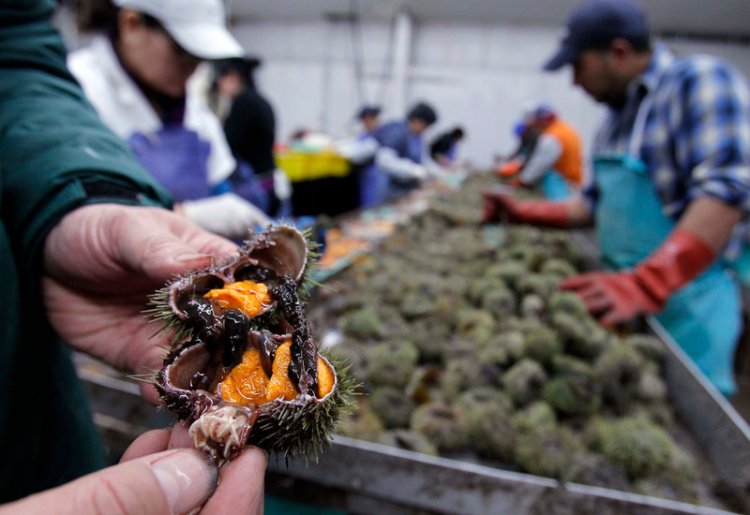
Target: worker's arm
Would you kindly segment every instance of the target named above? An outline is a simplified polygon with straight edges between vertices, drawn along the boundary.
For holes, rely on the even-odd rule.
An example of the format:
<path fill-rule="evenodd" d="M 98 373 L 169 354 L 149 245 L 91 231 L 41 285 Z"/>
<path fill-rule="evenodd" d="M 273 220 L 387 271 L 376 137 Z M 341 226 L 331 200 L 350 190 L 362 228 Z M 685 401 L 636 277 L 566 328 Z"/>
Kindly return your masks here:
<path fill-rule="evenodd" d="M 552 227 L 577 227 L 589 225 L 593 222 L 593 217 L 587 203 L 579 196 L 563 201 L 529 200 L 518 200 L 505 189 L 501 190 L 487 190 L 483 191 L 484 213 L 484 222 L 507 221 L 511 223 L 522 223 Z"/>
<path fill-rule="evenodd" d="M 378 168 L 389 176 L 401 179 L 416 179 L 420 180 L 427 178 L 427 170 L 425 166 L 405 158 L 401 158 L 392 148 L 382 147 L 376 153 L 375 161 Z"/>
<path fill-rule="evenodd" d="M 533 185 L 541 181 L 545 174 L 551 170 L 562 153 L 562 147 L 558 140 L 552 136 L 542 134 L 539 139 L 535 149 L 523 167 L 520 177 L 521 181 L 524 185 Z"/>
<path fill-rule="evenodd" d="M 579 293 L 593 313 L 606 325 L 621 322 L 643 313 L 652 313 L 661 310 L 670 296 L 709 267 L 721 253 L 729 239 L 734 226 L 743 214 L 750 211 L 750 90 L 740 75 L 720 61 L 704 61 L 703 66 L 687 70 L 677 91 L 670 99 L 669 131 L 674 161 L 673 179 L 681 182 L 687 204 L 675 229 L 663 244 L 633 270 L 612 274 L 588 274 L 570 279 L 561 286 Z"/>
<path fill-rule="evenodd" d="M 695 200 L 691 203 L 677 225 L 677 229 L 691 233 L 709 247 L 715 255 L 719 255 L 731 236 L 735 224 L 740 220 L 742 213 L 739 208 L 728 205 L 720 200 L 710 197 L 704 197 Z"/>
<path fill-rule="evenodd" d="M 571 278 L 562 283 L 561 288 L 575 291 L 584 301 L 590 311 L 606 326 L 627 321 L 638 315 L 660 311 L 674 292 L 697 277 L 711 265 L 729 240 L 734 225 L 741 217 L 740 210 L 712 197 L 702 197 L 692 202 L 676 227 L 663 244 L 632 270 L 615 273 L 594 272 Z"/>
<path fill-rule="evenodd" d="M 344 157 L 350 162 L 358 165 L 365 163 L 369 160 L 373 159 L 379 147 L 377 142 L 373 137 L 360 138 L 352 137 L 338 140 L 333 144 L 336 152 Z"/>

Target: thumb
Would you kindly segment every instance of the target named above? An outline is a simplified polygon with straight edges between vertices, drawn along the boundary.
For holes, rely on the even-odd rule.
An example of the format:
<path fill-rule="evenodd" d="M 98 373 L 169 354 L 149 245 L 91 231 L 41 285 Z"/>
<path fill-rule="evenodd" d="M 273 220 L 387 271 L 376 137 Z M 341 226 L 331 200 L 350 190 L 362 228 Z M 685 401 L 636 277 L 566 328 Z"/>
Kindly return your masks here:
<path fill-rule="evenodd" d="M 101 513 L 119 513 L 129 515 L 142 515 L 188 512 L 201 506 L 214 491 L 217 481 L 217 472 L 197 450 L 178 449 L 166 451 L 123 463 L 83 477 L 66 485 L 27 498 L 5 507 L 9 513 L 53 513 L 77 515 Z"/>

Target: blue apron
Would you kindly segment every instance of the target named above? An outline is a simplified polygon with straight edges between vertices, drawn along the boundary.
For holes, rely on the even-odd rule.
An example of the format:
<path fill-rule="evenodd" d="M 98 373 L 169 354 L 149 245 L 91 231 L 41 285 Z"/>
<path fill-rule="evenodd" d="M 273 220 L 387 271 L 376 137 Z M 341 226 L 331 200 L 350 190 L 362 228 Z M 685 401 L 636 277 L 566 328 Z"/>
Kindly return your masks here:
<path fill-rule="evenodd" d="M 675 222 L 663 213 L 662 206 L 646 164 L 638 157 L 645 121 L 650 103 L 648 96 L 642 103 L 633 128 L 629 152 L 623 155 L 594 156 L 594 178 L 599 194 L 595 215 L 597 236 L 605 265 L 615 269 L 629 269 L 645 259 L 665 241 L 674 228 Z M 733 356 L 741 328 L 741 305 L 739 289 L 721 259 L 694 280 L 675 292 L 668 300 L 663 310 L 656 317 L 674 339 L 720 392 L 729 396 L 737 391 L 733 376 Z"/>
<path fill-rule="evenodd" d="M 543 177 L 541 183 L 541 187 L 544 197 L 547 199 L 555 201 L 560 201 L 568 199 L 571 194 L 571 190 L 567 183 L 558 172 L 554 170 L 549 170 Z"/>
<path fill-rule="evenodd" d="M 391 200 L 399 198 L 407 194 L 420 186 L 420 180 L 412 178 L 402 178 L 390 177 L 387 196 L 387 200 Z M 407 131 L 407 135 L 404 149 L 406 155 L 400 156 L 420 165 L 422 161 L 422 137 Z"/>
<path fill-rule="evenodd" d="M 163 128 L 157 132 L 149 135 L 134 133 L 128 140 L 131 149 L 145 169 L 170 193 L 176 202 L 204 198 L 216 193 L 208 181 L 208 160 L 210 152 L 210 144 L 200 139 L 197 133 L 180 125 L 172 125 Z"/>
<path fill-rule="evenodd" d="M 359 172 L 359 186 L 360 208 L 366 208 L 371 207 L 382 203 L 386 197 L 388 186 L 388 177 L 376 166 L 374 158 L 362 166 Z M 373 136 L 370 134 L 364 133 L 358 137 L 358 141 L 362 141 Z"/>
<path fill-rule="evenodd" d="M 249 163 L 237 157 L 237 167 L 234 173 L 229 177 L 230 190 L 251 203 L 269 215 L 273 215 L 270 211 L 271 205 L 271 197 L 273 194 L 273 172 L 268 173 L 261 175 L 256 174 L 252 166 Z"/>

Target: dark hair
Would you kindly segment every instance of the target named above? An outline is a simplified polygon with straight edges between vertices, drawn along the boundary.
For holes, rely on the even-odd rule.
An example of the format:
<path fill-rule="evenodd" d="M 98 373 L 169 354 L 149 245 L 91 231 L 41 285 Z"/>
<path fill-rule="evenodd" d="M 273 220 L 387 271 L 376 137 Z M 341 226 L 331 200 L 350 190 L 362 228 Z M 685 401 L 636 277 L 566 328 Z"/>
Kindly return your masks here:
<path fill-rule="evenodd" d="M 461 139 L 465 136 L 465 132 L 462 127 L 458 126 L 457 126 L 451 131 L 451 135 L 452 135 L 454 139 Z"/>
<path fill-rule="evenodd" d="M 76 12 L 76 22 L 78 30 L 82 32 L 95 32 L 102 31 L 110 33 L 115 38 L 119 36 L 118 15 L 121 9 L 114 4 L 111 0 L 79 0 Z M 147 28 L 154 30 L 165 30 L 161 22 L 152 16 L 142 12 L 138 11 L 142 15 L 143 23 Z"/>
<path fill-rule="evenodd" d="M 109 0 L 77 0 L 75 9 L 76 15 L 76 24 L 79 31 L 84 32 L 98 32 L 100 31 L 111 32 L 117 16 L 118 8 Z"/>
<path fill-rule="evenodd" d="M 121 9 L 117 7 L 115 7 L 111 15 L 101 27 L 109 34 L 112 40 L 118 40 L 120 36 L 120 32 L 118 20 Z M 161 22 L 157 18 L 137 10 L 143 24 L 148 29 L 154 31 L 161 31 L 168 35 L 168 32 Z"/>
<path fill-rule="evenodd" d="M 369 117 L 376 117 L 380 115 L 381 109 L 378 105 L 363 105 L 358 112 L 356 118 L 360 120 Z"/>
<path fill-rule="evenodd" d="M 418 119 L 423 121 L 427 126 L 434 124 L 437 120 L 437 114 L 432 106 L 424 102 L 420 102 L 413 106 L 407 115 L 407 119 Z"/>

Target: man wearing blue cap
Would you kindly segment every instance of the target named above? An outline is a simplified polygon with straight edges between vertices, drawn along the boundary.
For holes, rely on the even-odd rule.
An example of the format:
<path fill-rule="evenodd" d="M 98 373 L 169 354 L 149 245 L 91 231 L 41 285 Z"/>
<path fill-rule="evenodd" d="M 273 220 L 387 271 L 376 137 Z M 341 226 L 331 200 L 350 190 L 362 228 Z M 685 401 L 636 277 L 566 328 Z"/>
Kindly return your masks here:
<path fill-rule="evenodd" d="M 593 172 L 582 198 L 565 202 L 517 201 L 508 195 L 485 193 L 485 216 L 490 221 L 503 211 L 511 221 L 563 227 L 594 222 L 604 263 L 614 271 L 588 273 L 566 280 L 560 287 L 578 293 L 589 309 L 605 326 L 620 323 L 652 312 L 710 380 L 726 396 L 736 391 L 732 370 L 733 354 L 741 328 L 741 307 L 738 287 L 728 269 L 733 266 L 746 281 L 741 265 L 749 254 L 744 251 L 744 223 L 750 210 L 750 93 L 744 78 L 724 61 L 703 55 L 676 59 L 662 45 L 651 46 L 648 23 L 638 5 L 628 0 L 589 0 L 575 9 L 567 20 L 567 32 L 556 54 L 543 66 L 548 72 L 571 64 L 575 83 L 597 101 L 609 107 L 607 117 L 597 133 L 593 147 Z"/>

